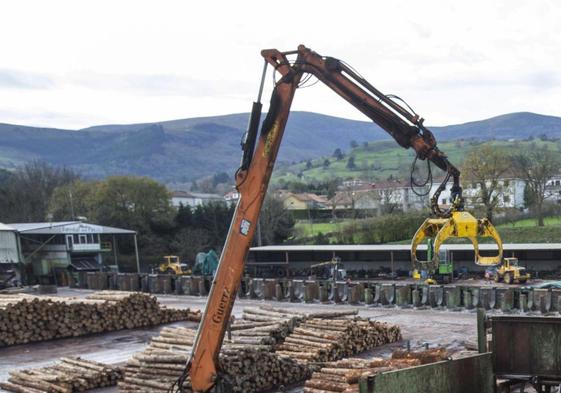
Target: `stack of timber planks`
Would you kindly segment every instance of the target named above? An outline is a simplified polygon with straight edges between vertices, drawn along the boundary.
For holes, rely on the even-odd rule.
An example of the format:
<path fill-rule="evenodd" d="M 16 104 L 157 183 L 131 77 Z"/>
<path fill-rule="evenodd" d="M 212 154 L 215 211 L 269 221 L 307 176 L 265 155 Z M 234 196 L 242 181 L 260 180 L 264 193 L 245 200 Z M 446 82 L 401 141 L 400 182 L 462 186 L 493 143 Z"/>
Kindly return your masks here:
<path fill-rule="evenodd" d="M 23 294 L 0 295 L 0 347 L 37 341 L 49 340 L 55 338 L 72 337 L 95 333 L 150 326 L 182 320 L 200 320 L 200 311 L 169 309 L 160 305 L 156 298 L 147 294 L 132 292 L 100 291 L 83 298 L 35 296 Z"/>
<path fill-rule="evenodd" d="M 0 387 L 6 391 L 18 393 L 69 393 L 86 391 L 92 389 L 116 385 L 121 376 L 121 371 L 116 367 L 93 361 L 76 358 L 62 358 L 56 365 L 35 369 L 12 371 L 9 372 L 9 378 L 7 382 L 0 382 Z"/>
<path fill-rule="evenodd" d="M 399 326 L 359 318 L 347 319 L 328 319 L 314 318 L 305 321 L 286 338 L 282 344 L 278 345 L 276 353 L 305 363 L 312 362 L 326 362 L 336 360 L 369 350 L 375 347 L 401 340 L 401 332 Z"/>

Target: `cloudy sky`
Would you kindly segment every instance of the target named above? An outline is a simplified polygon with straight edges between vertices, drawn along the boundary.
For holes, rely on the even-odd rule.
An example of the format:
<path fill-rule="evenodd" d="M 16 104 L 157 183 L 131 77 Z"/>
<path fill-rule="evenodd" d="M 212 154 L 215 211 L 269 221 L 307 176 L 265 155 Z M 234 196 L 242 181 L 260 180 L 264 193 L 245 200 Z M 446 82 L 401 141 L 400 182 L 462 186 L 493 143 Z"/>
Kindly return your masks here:
<path fill-rule="evenodd" d="M 432 125 L 454 124 L 517 111 L 528 111 L 561 116 L 561 3 L 554 0 L 510 1 L 319 1 L 285 0 L 281 2 L 253 1 L 126 1 L 122 0 L 36 1 L 19 0 L 1 3 L 0 122 L 67 128 L 79 128 L 97 124 L 144 122 L 242 112 L 247 112 L 256 96 L 262 64 L 260 50 L 264 48 L 293 49 L 301 42 L 319 53 L 346 60 L 382 92 L 396 94 L 407 100 Z M 298 92 L 293 108 L 356 119 L 366 119 L 325 87 L 318 85 Z M 267 78 L 266 93 L 270 92 L 273 78 Z"/>

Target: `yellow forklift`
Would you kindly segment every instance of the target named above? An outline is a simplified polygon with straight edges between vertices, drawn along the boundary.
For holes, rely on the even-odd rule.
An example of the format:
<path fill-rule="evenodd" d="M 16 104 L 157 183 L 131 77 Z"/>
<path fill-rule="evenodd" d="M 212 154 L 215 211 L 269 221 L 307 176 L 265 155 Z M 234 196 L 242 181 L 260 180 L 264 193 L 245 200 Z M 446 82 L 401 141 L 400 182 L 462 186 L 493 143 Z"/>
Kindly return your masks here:
<path fill-rule="evenodd" d="M 519 266 L 518 258 L 511 257 L 509 258 L 504 258 L 502 263 L 497 267 L 494 273 L 494 278 L 495 282 L 499 282 L 502 280 L 507 284 L 517 283 L 522 284 L 526 283 L 530 278 L 530 274 L 525 272 L 525 267 Z"/>
<path fill-rule="evenodd" d="M 176 275 L 186 275 L 191 274 L 191 270 L 189 269 L 187 264 L 180 263 L 179 256 L 170 255 L 163 257 L 163 262 L 158 266 L 157 273 L 169 274 Z"/>

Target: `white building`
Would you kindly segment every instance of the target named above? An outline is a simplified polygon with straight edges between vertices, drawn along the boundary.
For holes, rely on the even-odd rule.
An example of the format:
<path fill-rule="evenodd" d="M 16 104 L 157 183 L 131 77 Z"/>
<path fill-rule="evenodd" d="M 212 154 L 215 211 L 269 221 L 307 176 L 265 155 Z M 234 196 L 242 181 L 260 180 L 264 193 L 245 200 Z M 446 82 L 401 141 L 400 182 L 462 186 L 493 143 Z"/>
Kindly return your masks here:
<path fill-rule="evenodd" d="M 546 200 L 561 204 L 561 175 L 559 175 L 554 177 L 546 183 Z"/>
<path fill-rule="evenodd" d="M 235 189 L 231 191 L 224 195 L 224 200 L 229 204 L 231 204 L 236 205 L 240 198 L 240 193 L 236 190 Z"/>
<path fill-rule="evenodd" d="M 225 201 L 224 197 L 220 195 L 216 194 L 202 193 L 198 193 L 182 191 L 172 191 L 172 206 L 178 207 L 181 205 L 185 206 L 189 206 L 192 208 L 213 202 L 217 202 L 224 203 Z"/>
<path fill-rule="evenodd" d="M 498 198 L 498 202 L 497 206 L 500 208 L 515 208 L 520 209 L 525 207 L 524 196 L 525 183 L 522 179 L 514 178 L 499 179 L 499 184 L 495 193 Z M 471 208 L 480 203 L 479 196 L 481 192 L 481 188 L 479 184 L 462 184 L 465 202 L 467 207 Z M 438 203 L 441 205 L 450 205 L 450 189 L 452 185 L 452 181 L 449 182 L 446 188 L 440 195 Z M 430 196 L 434 195 L 437 189 L 440 185 L 440 181 L 435 180 L 430 192 Z"/>
<path fill-rule="evenodd" d="M 405 211 L 416 209 L 420 209 L 426 206 L 428 202 L 428 196 L 417 196 L 407 182 L 393 181 L 387 181 L 348 187 L 344 185 L 336 194 L 331 201 L 331 205 L 338 209 L 347 209 L 351 208 L 358 209 L 379 210 L 380 214 L 386 211 L 395 209 Z"/>

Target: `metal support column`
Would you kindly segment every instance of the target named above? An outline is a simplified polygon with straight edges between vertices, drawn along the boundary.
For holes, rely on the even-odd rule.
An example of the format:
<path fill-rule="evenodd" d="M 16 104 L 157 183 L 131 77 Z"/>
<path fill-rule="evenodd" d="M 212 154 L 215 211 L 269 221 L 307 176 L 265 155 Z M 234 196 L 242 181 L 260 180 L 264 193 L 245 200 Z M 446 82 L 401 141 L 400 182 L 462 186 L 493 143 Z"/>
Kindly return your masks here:
<path fill-rule="evenodd" d="M 139 256 L 138 249 L 137 236 L 135 233 L 134 238 L 135 253 L 136 259 L 137 269 L 137 273 L 141 273 L 140 268 Z"/>
<path fill-rule="evenodd" d="M 114 234 L 112 236 L 112 245 L 114 253 L 114 262 L 116 266 L 118 274 L 120 271 L 118 263 L 117 251 L 117 247 L 116 238 Z M 135 244 L 135 249 L 136 247 L 136 242 Z M 135 237 L 136 239 L 136 236 Z"/>

